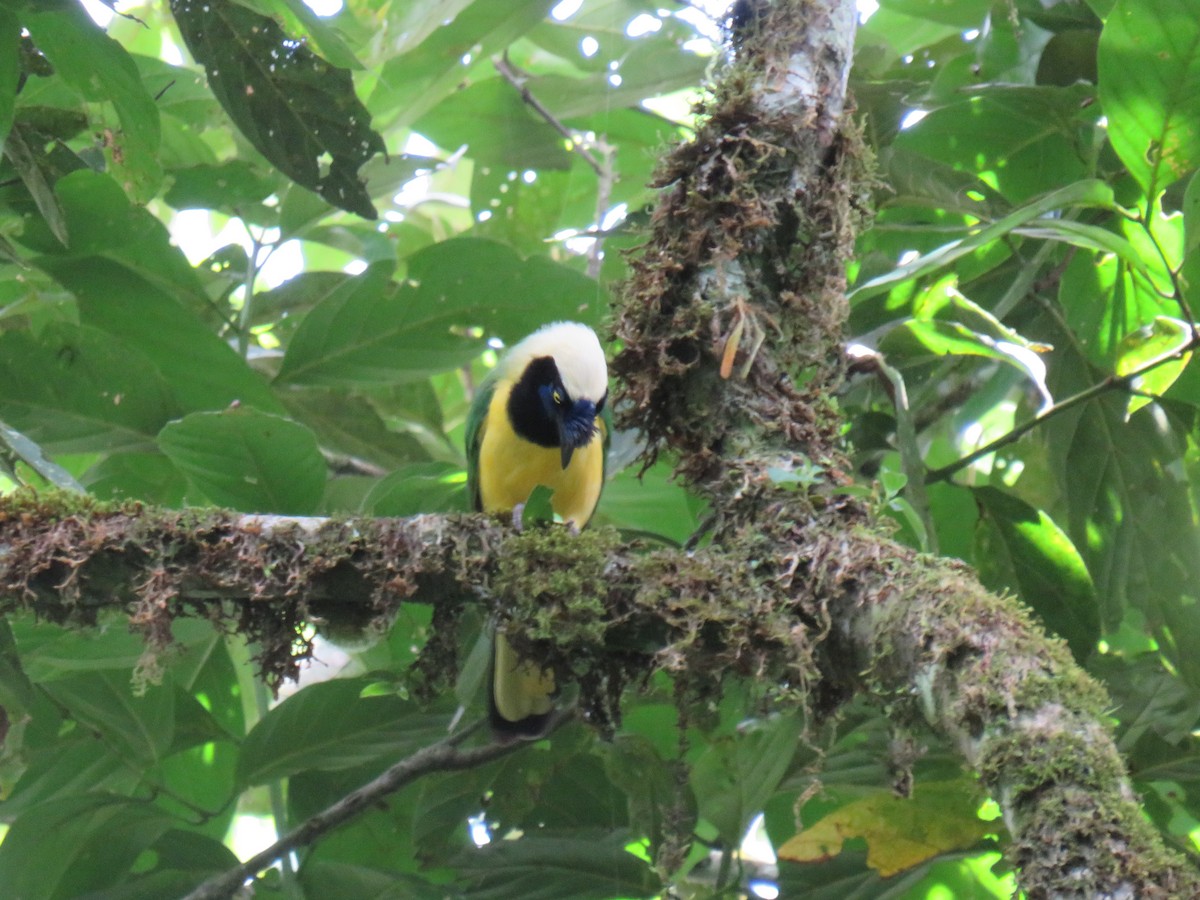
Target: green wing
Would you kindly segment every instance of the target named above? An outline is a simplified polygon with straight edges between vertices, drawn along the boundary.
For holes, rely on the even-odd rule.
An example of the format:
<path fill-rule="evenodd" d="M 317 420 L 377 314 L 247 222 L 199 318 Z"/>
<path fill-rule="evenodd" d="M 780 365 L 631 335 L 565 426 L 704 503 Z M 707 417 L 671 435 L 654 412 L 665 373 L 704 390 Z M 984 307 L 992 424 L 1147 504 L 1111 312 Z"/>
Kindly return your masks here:
<path fill-rule="evenodd" d="M 465 435 L 465 445 L 467 464 L 467 486 L 472 508 L 478 511 L 482 509 L 479 482 L 479 470 L 480 450 L 483 437 L 485 418 L 495 390 L 496 379 L 495 375 L 496 369 L 493 369 L 480 385 L 474 397 L 467 415 Z"/>
<path fill-rule="evenodd" d="M 606 402 L 601 413 L 601 420 L 603 428 L 603 471 L 602 475 L 603 483 L 606 483 L 609 474 L 608 467 L 608 461 L 611 439 L 613 428 L 611 408 L 611 402 Z"/>

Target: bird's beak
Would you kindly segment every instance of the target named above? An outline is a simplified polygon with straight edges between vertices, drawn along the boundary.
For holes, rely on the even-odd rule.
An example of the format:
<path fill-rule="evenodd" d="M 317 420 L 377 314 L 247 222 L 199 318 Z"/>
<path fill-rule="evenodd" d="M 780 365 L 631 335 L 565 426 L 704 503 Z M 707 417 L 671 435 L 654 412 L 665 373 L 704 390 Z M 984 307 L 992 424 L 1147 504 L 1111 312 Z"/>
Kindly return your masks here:
<path fill-rule="evenodd" d="M 575 450 L 585 446 L 591 441 L 595 433 L 593 422 L 595 415 L 595 406 L 590 401 L 582 400 L 576 402 L 570 410 L 558 409 L 556 415 L 562 466 L 564 470 L 568 467 Z"/>
<path fill-rule="evenodd" d="M 565 416 L 560 413 L 557 418 L 562 467 L 564 470 L 568 467 L 575 449 L 574 438 L 567 424 Z"/>

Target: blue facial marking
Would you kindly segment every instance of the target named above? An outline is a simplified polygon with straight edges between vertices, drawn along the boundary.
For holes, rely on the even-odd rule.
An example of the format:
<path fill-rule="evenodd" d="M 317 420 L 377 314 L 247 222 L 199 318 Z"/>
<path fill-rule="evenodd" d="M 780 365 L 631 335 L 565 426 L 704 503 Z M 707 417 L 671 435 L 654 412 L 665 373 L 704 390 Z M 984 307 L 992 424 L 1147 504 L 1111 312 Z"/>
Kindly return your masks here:
<path fill-rule="evenodd" d="M 596 431 L 595 421 L 596 411 L 595 405 L 591 400 L 582 399 L 574 402 L 564 419 L 564 431 L 572 447 L 583 447 L 589 442 Z"/>

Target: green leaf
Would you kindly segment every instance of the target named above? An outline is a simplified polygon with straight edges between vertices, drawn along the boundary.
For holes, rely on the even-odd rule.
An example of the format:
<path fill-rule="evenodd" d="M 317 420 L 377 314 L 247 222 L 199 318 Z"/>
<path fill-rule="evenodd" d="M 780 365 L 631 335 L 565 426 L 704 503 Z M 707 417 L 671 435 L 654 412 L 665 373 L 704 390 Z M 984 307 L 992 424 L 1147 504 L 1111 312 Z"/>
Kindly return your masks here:
<path fill-rule="evenodd" d="M 921 121 L 900 131 L 893 146 L 978 175 L 1012 203 L 1026 203 L 1041 195 L 1096 174 L 1094 143 L 1100 111 L 1092 84 L 1075 84 L 1068 87 L 993 85 L 976 86 L 977 75 L 972 71 L 961 90 L 954 90 Z M 913 101 L 906 96 L 905 107 L 911 108 Z M 1009 78 L 1020 77 L 1020 73 L 1005 73 Z M 960 35 L 952 40 L 962 47 Z M 973 52 L 969 62 L 976 62 Z"/>
<path fill-rule="evenodd" d="M 430 306 L 457 307 L 469 312 L 470 324 L 480 325 L 510 346 L 543 324 L 560 318 L 597 326 L 608 305 L 604 289 L 591 278 L 545 256 L 534 256 L 524 259 L 503 244 L 476 238 L 456 238 L 428 247 L 408 258 L 408 278 L 418 283 L 421 303 Z"/>
<path fill-rule="evenodd" d="M 882 0 L 879 7 L 898 13 L 919 19 L 960 27 L 965 29 L 981 25 L 991 8 L 991 3 L 986 0 L 957 0 L 950 2 L 943 0 Z"/>
<path fill-rule="evenodd" d="M 173 183 L 163 200 L 175 209 L 221 209 L 235 211 L 240 207 L 261 202 L 276 190 L 275 180 L 265 175 L 247 161 L 234 160 L 217 165 L 198 165 L 170 171 Z"/>
<path fill-rule="evenodd" d="M 140 871 L 118 886 L 86 894 L 71 900 L 162 900 L 167 897 L 184 897 L 208 878 L 236 867 L 239 861 L 234 853 L 216 839 L 195 832 L 174 828 L 165 833 L 147 849 L 134 868 Z M 152 871 L 142 873 L 141 868 L 152 863 L 154 867 Z"/>
<path fill-rule="evenodd" d="M 570 320 L 596 326 L 607 308 L 607 298 L 603 288 L 594 280 L 544 255 L 536 255 L 523 259 L 509 247 L 492 241 L 467 237 L 438 242 L 408 258 L 409 278 L 417 283 L 422 305 L 461 310 L 454 320 L 457 324 L 480 325 L 510 346 L 544 323 L 560 320 Z"/>
<path fill-rule="evenodd" d="M 880 200 L 888 206 L 901 206 L 920 205 L 969 215 L 981 220 L 992 219 L 1010 207 L 1003 197 L 976 174 L 900 147 L 890 146 L 881 151 L 879 162 L 889 185 L 895 193 Z"/>
<path fill-rule="evenodd" d="M 855 288 L 849 296 L 856 302 L 889 289 L 896 284 L 928 274 L 949 265 L 979 248 L 1010 233 L 1018 227 L 1056 210 L 1074 206 L 1093 206 L 1110 209 L 1114 205 L 1112 189 L 1102 181 L 1088 180 L 1074 183 L 1044 196 L 1010 213 L 999 220 L 976 231 L 968 237 L 953 241 L 896 268 Z"/>
<path fill-rule="evenodd" d="M 468 818 L 480 815 L 483 811 L 483 799 L 509 761 L 503 760 L 461 773 L 436 773 L 422 780 L 414 810 L 411 829 L 416 856 L 426 865 L 441 865 L 453 859 L 457 853 L 475 846 L 468 829 Z"/>
<path fill-rule="evenodd" d="M 289 343 L 277 380 L 301 384 L 392 384 L 405 378 L 418 379 L 436 371 L 464 364 L 478 352 L 479 342 L 451 332 L 449 327 L 456 319 L 431 319 L 444 311 L 423 308 L 420 299 L 412 288 L 399 288 L 390 281 L 394 265 L 379 262 L 335 287 L 304 319 Z"/>
<path fill-rule="evenodd" d="M 315 511 L 323 494 L 327 469 L 313 433 L 304 426 L 282 417 L 240 407 L 212 413 L 194 413 L 164 427 L 158 437 L 159 447 L 202 493 L 215 503 L 250 512 L 304 515 Z"/>
<path fill-rule="evenodd" d="M 28 811 L 13 822 L 0 846 L 0 880 L 9 896 L 23 900 L 65 900 L 79 897 L 89 891 L 114 887 L 120 883 L 139 855 L 171 827 L 172 819 L 148 803 L 96 793 L 50 801 Z"/>
<path fill-rule="evenodd" d="M 1032 224 L 1015 228 L 1013 234 L 1044 240 L 1057 240 L 1078 247 L 1115 254 L 1134 271 L 1149 276 L 1149 268 L 1145 258 L 1127 239 L 1104 228 L 1067 219 L 1046 217 L 1039 219 Z"/>
<path fill-rule="evenodd" d="M 355 277 L 342 272 L 322 271 L 303 271 L 272 289 L 255 293 L 252 311 L 254 324 L 259 325 L 277 323 L 285 317 L 301 315 L 311 309 Z"/>
<path fill-rule="evenodd" d="M 552 0 L 509 0 L 499 3 L 482 0 L 456 0 L 449 4 L 442 0 L 401 6 L 395 11 L 404 17 L 396 33 L 409 36 L 412 48 L 393 56 L 384 64 L 377 86 L 369 99 L 370 108 L 377 112 L 388 111 L 392 126 L 407 126 L 435 106 L 460 85 L 466 69 L 462 61 L 465 56 L 485 60 L 507 47 L 542 20 L 554 4 Z"/>
<path fill-rule="evenodd" d="M 759 813 L 777 787 L 791 763 L 803 726 L 799 716 L 785 715 L 759 722 L 753 727 L 730 737 L 720 738 L 711 742 L 694 764 L 690 781 L 699 805 L 699 816 L 715 826 L 723 841 L 733 845 L 740 843 L 753 817 Z"/>
<path fill-rule="evenodd" d="M 951 26 L 928 19 L 918 18 L 882 7 L 861 26 L 857 40 L 862 47 L 868 48 L 875 53 L 881 53 L 885 48 L 890 62 L 912 54 L 924 47 L 936 44 L 949 38 L 961 39 L 962 26 Z"/>
<path fill-rule="evenodd" d="M 1119 345 L 1129 334 L 1153 322 L 1155 316 L 1179 308 L 1174 304 L 1168 304 L 1145 279 L 1134 277 L 1116 258 L 1089 252 L 1079 252 L 1070 259 L 1059 283 L 1058 298 L 1071 332 L 1062 336 L 1086 353 L 1086 361 L 1110 371 L 1119 353 Z"/>
<path fill-rule="evenodd" d="M 429 454 L 419 439 L 414 435 L 389 428 L 368 400 L 359 396 L 348 396 L 342 391 L 314 389 L 283 392 L 281 397 L 294 418 L 314 431 L 323 449 L 347 455 L 352 458 L 392 469 L 408 464 L 427 461 Z"/>
<path fill-rule="evenodd" d="M 17 174 L 54 237 L 64 246 L 69 245 L 69 235 L 61 204 L 53 189 L 54 172 L 52 166 L 39 145 L 28 142 L 27 128 L 23 123 L 17 123 L 8 134 L 4 146 L 4 155 Z"/>
<path fill-rule="evenodd" d="M 358 176 L 358 168 L 375 154 L 385 152 L 383 140 L 370 126 L 371 115 L 356 97 L 349 71 L 332 66 L 311 52 L 303 42 L 290 38 L 272 18 L 264 17 L 234 3 L 172 0 L 171 10 L 192 56 L 205 67 L 210 87 L 234 123 L 251 144 L 287 176 L 315 192 L 331 204 L 370 219 L 377 217 L 368 193 Z"/>
<path fill-rule="evenodd" d="M 880 343 L 880 348 L 889 356 L 909 362 L 931 357 L 958 356 L 976 356 L 994 359 L 1016 368 L 1028 377 L 1040 393 L 1044 404 L 1048 406 L 1051 400 L 1045 386 L 1046 367 L 1034 351 L 1017 343 L 998 341 L 987 335 L 976 332 L 957 322 L 937 321 L 920 321 L 911 319 L 891 329 Z"/>
<path fill-rule="evenodd" d="M 174 508 L 183 506 L 188 487 L 187 479 L 164 454 L 154 453 L 115 453 L 107 455 L 83 474 L 80 480 L 90 494 L 100 499 L 120 501 L 134 499 Z"/>
<path fill-rule="evenodd" d="M 141 696 L 135 695 L 128 671 L 92 671 L 85 674 L 45 682 L 42 686 L 76 721 L 100 735 L 114 752 L 143 766 L 152 765 L 161 760 L 172 744 L 174 733 L 174 693 L 169 687 L 159 685 L 147 688 Z"/>
<path fill-rule="evenodd" d="M 1119 345 L 1114 371 L 1119 376 L 1127 376 L 1149 366 L 1154 367 L 1132 379 L 1131 386 L 1136 390 L 1153 396 L 1130 395 L 1127 417 L 1166 392 L 1182 373 L 1190 360 L 1191 352 L 1181 352 L 1192 340 L 1193 328 L 1181 320 L 1165 316 L 1156 316 L 1152 323 L 1126 336 Z"/>
<path fill-rule="evenodd" d="M 339 35 L 340 27 L 327 23 L 301 0 L 234 0 L 242 6 L 253 10 L 266 17 L 281 19 L 283 24 L 298 34 L 313 41 L 323 57 L 337 66 L 350 69 L 363 69 L 362 65 Z"/>
<path fill-rule="evenodd" d="M 61 178 L 55 187 L 65 209 L 72 245 L 68 253 L 35 219 L 19 238 L 28 246 L 45 254 L 34 262 L 75 295 L 81 323 L 109 333 L 135 348 L 159 370 L 183 410 L 222 408 L 237 400 L 273 412 L 281 409 L 268 386 L 204 320 L 214 312 L 197 274 L 171 240 L 166 228 L 145 210 L 131 205 L 114 180 L 100 173 L 82 170 Z"/>
<path fill-rule="evenodd" d="M 620 472 L 606 483 L 593 523 L 612 525 L 618 528 L 661 535 L 679 543 L 684 541 L 698 528 L 699 521 L 696 514 L 700 502 L 672 477 L 668 466 L 656 466 L 641 474 L 632 468 Z"/>
<path fill-rule="evenodd" d="M 1200 245 L 1200 172 L 1196 172 L 1189 180 L 1184 196 L 1182 207 L 1185 230 L 1185 244 L 1184 249 L 1185 255 L 1191 255 Z"/>
<path fill-rule="evenodd" d="M 156 367 L 141 352 L 114 336 L 93 328 L 54 322 L 36 337 L 26 332 L 12 331 L 0 334 L 0 417 L 52 453 L 72 453 L 152 448 L 156 432 L 180 411 Z"/>
<path fill-rule="evenodd" d="M 244 740 L 238 762 L 238 783 L 244 786 L 265 783 L 310 769 L 336 771 L 379 760 L 397 759 L 427 744 L 431 744 L 447 735 L 447 716 L 419 712 L 414 704 L 392 695 L 361 696 L 371 682 L 365 679 L 341 679 L 308 685 L 266 714 Z"/>
<path fill-rule="evenodd" d="M 386 804 L 376 804 L 353 821 L 328 834 L 306 854 L 304 866 L 325 861 L 409 873 L 417 871 L 419 865 L 413 844 L 415 790 L 405 790 L 391 796 Z M 339 801 L 383 772 L 396 759 L 382 757 L 369 764 L 333 772 L 308 770 L 290 776 L 287 782 L 288 822 L 302 822 Z M 437 777 L 431 774 L 420 780 Z M 457 773 L 461 777 L 469 773 Z"/>
<path fill-rule="evenodd" d="M 13 122 L 15 110 L 15 101 L 20 73 L 21 24 L 11 9 L 3 8 L 0 12 L 0 146 L 6 140 Z"/>
<path fill-rule="evenodd" d="M 129 270 L 107 259 L 93 257 L 78 261 L 40 259 L 41 266 L 75 295 L 79 302 L 81 323 L 120 336 L 155 365 L 183 410 L 222 408 L 236 401 L 272 411 L 280 408 L 264 380 L 241 360 L 235 351 L 181 307 L 175 296 L 138 277 Z"/>
<path fill-rule="evenodd" d="M 524 525 L 553 523 L 556 519 L 551 500 L 554 490 L 544 485 L 538 484 L 532 490 L 522 507 L 521 517 Z"/>
<path fill-rule="evenodd" d="M 576 900 L 609 900 L 614 897 L 637 898 L 657 896 L 662 886 L 649 865 L 624 849 L 628 838 L 620 832 L 557 829 L 545 829 L 515 840 L 495 840 L 483 847 L 461 853 L 455 861 L 463 897 L 473 900 L 560 900 L 566 896 Z"/>
<path fill-rule="evenodd" d="M 406 465 L 380 480 L 367 495 L 363 502 L 362 511 L 370 515 L 399 517 L 436 512 L 469 512 L 471 508 L 466 489 L 466 476 L 461 466 L 438 462 L 431 462 Z"/>
<path fill-rule="evenodd" d="M 486 808 L 487 820 L 495 835 L 504 835 L 517 828 L 528 834 L 540 829 L 623 828 L 627 823 L 628 799 L 608 776 L 602 759 L 593 751 L 596 747 L 595 736 L 578 724 L 559 730 L 548 746 L 532 748 L 527 752 L 514 755 L 501 769 L 491 787 L 490 801 Z"/>
<path fill-rule="evenodd" d="M 301 384 L 393 385 L 466 364 L 485 347 L 484 337 L 466 333 L 471 326 L 480 326 L 511 344 L 540 324 L 562 318 L 594 323 L 604 305 L 603 291 L 594 281 L 568 267 L 539 256 L 523 260 L 511 249 L 495 242 L 473 238 L 455 238 L 432 245 L 408 258 L 408 282 L 398 287 L 389 282 L 392 266 L 382 262 L 338 286 L 307 315 L 290 342 L 277 380 Z"/>
<path fill-rule="evenodd" d="M 780 860 L 776 882 L 783 898 L 801 897 L 805 900 L 910 900 L 914 897 L 942 896 L 985 899 L 1012 897 L 1016 890 L 1011 874 L 1006 880 L 986 873 L 986 878 L 980 877 L 979 870 L 987 870 L 1000 855 L 992 852 L 974 871 L 966 865 L 973 854 L 958 853 L 944 854 L 935 861 L 885 879 L 867 865 L 865 851 L 845 849 L 835 858 L 819 864 L 799 864 Z"/>
<path fill-rule="evenodd" d="M 116 751 L 90 735 L 56 742 L 34 753 L 28 753 L 28 764 L 0 808 L 6 818 L 10 820 L 44 803 L 103 790 L 126 792 L 135 788 L 141 776 L 130 769 L 128 762 Z"/>
<path fill-rule="evenodd" d="M 33 682 L 40 683 L 98 670 L 119 670 L 129 673 L 137 664 L 146 648 L 142 636 L 102 619 L 99 628 L 74 630 L 47 623 L 16 618 L 12 625 L 25 671 Z"/>
<path fill-rule="evenodd" d="M 669 41 L 652 39 L 634 42 L 620 58 L 618 68 L 578 78 L 552 74 L 530 79 L 528 86 L 532 94 L 560 119 L 571 119 L 626 107 L 638 107 L 644 99 L 691 87 L 702 81 L 710 60 L 706 57 L 682 50 Z M 614 72 L 619 75 L 619 81 L 613 78 Z"/>
<path fill-rule="evenodd" d="M 1098 57 L 1101 101 L 1108 120 L 1107 131 L 1111 145 L 1150 198 L 1200 165 L 1200 20 L 1188 0 L 1119 0 L 1108 16 L 1099 44 Z"/>
<path fill-rule="evenodd" d="M 522 99 L 519 91 L 502 78 L 492 78 L 472 84 L 452 94 L 414 123 L 415 129 L 446 150 L 453 152 L 463 145 L 467 146 L 466 154 L 480 165 L 502 167 L 506 169 L 568 169 L 572 160 L 563 136 L 543 118 L 536 115 Z"/>
<path fill-rule="evenodd" d="M 109 132 L 111 164 L 115 173 L 134 199 L 143 202 L 151 198 L 158 189 L 162 173 L 157 157 L 160 139 L 159 113 L 153 97 L 148 92 L 133 61 L 125 50 L 94 23 L 82 6 L 75 4 L 57 4 L 50 12 L 30 11 L 21 19 L 40 51 L 48 57 L 58 75 L 87 101 L 109 101 L 116 110 L 120 125 Z"/>
<path fill-rule="evenodd" d="M 446 890 L 444 885 L 433 883 L 418 876 L 386 871 L 348 863 L 329 861 L 318 861 L 304 865 L 300 873 L 300 881 L 307 897 L 350 897 L 374 900 L 446 900 Z"/>
<path fill-rule="evenodd" d="M 676 766 L 665 761 L 646 737 L 635 734 L 618 734 L 603 750 L 607 778 L 624 793 L 627 799 L 629 822 L 635 833 L 649 838 L 653 848 L 660 843 L 669 827 L 669 818 L 679 815 L 680 787 L 676 782 Z"/>
<path fill-rule="evenodd" d="M 997 488 L 984 487 L 973 490 L 980 507 L 980 521 L 977 529 L 975 561 L 985 584 L 994 589 L 1006 587 L 1017 590 L 1022 598 L 1035 610 L 1050 629 L 1066 639 L 1075 657 L 1082 661 L 1092 652 L 1100 635 L 1100 618 L 1095 588 L 1085 563 L 1068 536 L 1046 513 Z"/>

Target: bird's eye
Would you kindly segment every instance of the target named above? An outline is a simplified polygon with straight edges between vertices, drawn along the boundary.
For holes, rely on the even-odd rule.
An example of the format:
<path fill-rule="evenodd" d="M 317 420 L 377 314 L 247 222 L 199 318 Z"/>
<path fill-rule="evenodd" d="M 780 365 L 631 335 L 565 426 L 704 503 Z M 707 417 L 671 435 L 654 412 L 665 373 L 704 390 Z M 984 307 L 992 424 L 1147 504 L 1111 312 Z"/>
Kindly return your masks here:
<path fill-rule="evenodd" d="M 552 395 L 552 399 L 555 405 L 561 406 L 563 402 L 563 398 L 561 393 L 559 391 L 555 390 Z"/>

